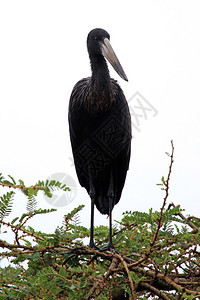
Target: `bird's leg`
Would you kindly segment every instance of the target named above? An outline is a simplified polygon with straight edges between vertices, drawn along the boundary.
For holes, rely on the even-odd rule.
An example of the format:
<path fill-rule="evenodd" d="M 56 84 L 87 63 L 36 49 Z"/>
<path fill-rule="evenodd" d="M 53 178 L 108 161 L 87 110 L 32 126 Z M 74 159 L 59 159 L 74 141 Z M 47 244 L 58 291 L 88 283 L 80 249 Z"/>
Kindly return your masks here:
<path fill-rule="evenodd" d="M 93 220 L 92 213 L 94 213 L 94 202 L 93 204 L 93 208 L 91 208 L 91 228 L 90 243 L 93 242 L 93 248 L 99 250 L 100 252 L 107 251 L 111 251 L 114 253 L 118 253 L 115 249 L 112 240 L 112 212 L 114 196 L 113 178 L 111 172 L 111 178 L 109 187 L 107 195 L 108 196 L 109 204 L 109 242 L 107 246 L 104 246 L 100 248 L 97 248 L 94 243 L 93 238 L 93 228 L 92 230 Z M 91 262 L 97 258 L 98 254 L 96 254 L 92 257 Z M 91 238 L 92 236 L 92 240 Z"/>
<path fill-rule="evenodd" d="M 92 196 L 91 199 L 91 219 L 90 234 L 90 238 L 89 247 L 93 248 L 97 248 L 94 243 L 94 201 L 92 200 Z"/>
<path fill-rule="evenodd" d="M 107 196 L 108 194 L 109 206 L 109 242 L 107 248 L 108 246 L 108 250 L 110 250 L 115 251 L 115 250 L 112 240 L 112 211 L 114 198 L 114 194 L 113 179 L 112 172 L 111 174 L 111 179 L 109 188 L 108 192 Z"/>
<path fill-rule="evenodd" d="M 115 253 L 117 253 L 117 252 L 114 247 L 112 240 L 112 211 L 114 198 L 114 194 L 113 179 L 112 172 L 111 174 L 111 178 L 109 187 L 107 195 L 109 203 L 109 241 L 108 245 L 103 247 L 98 250 L 103 251 L 109 250 Z"/>
<path fill-rule="evenodd" d="M 91 221 L 90 234 L 90 238 L 89 247 L 96 249 L 97 249 L 99 248 L 95 245 L 94 240 L 94 207 L 95 193 L 95 189 L 92 181 L 91 174 L 90 175 L 90 189 L 89 193 L 91 200 Z"/>
<path fill-rule="evenodd" d="M 90 247 L 97 250 L 100 249 L 95 245 L 94 240 L 94 207 L 95 193 L 95 189 L 93 184 L 92 179 L 90 172 L 89 171 L 90 177 L 90 183 L 89 181 L 90 187 L 89 193 L 91 200 L 91 223 L 90 234 L 90 238 L 89 247 Z M 68 258 L 63 262 L 63 265 L 67 263 L 72 257 L 76 256 L 76 250 L 81 250 L 85 248 L 81 246 L 82 247 L 76 247 L 70 250 L 69 254 L 70 254 Z M 95 254 L 92 260 L 96 258 L 96 256 Z"/>
<path fill-rule="evenodd" d="M 112 209 L 110 209 L 110 207 L 109 208 L 109 238 L 108 249 L 110 250 L 114 250 L 114 247 L 112 239 Z M 109 202 L 109 206 L 111 205 L 110 204 Z M 112 200 L 113 198 L 113 197 L 111 198 Z M 110 203 L 110 201 L 110 198 L 109 200 Z"/>

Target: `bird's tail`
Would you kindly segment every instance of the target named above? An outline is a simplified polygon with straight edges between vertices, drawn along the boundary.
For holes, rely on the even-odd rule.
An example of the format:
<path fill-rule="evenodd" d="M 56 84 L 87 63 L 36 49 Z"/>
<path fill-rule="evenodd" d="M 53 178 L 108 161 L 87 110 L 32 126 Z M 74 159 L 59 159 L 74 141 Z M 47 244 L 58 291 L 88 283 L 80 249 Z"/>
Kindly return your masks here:
<path fill-rule="evenodd" d="M 109 201 L 108 196 L 102 195 L 97 195 L 95 199 L 95 204 L 97 208 L 100 212 L 101 214 L 105 214 L 109 215 Z M 114 205 L 114 200 L 112 204 L 111 202 L 111 210 L 113 209 Z"/>

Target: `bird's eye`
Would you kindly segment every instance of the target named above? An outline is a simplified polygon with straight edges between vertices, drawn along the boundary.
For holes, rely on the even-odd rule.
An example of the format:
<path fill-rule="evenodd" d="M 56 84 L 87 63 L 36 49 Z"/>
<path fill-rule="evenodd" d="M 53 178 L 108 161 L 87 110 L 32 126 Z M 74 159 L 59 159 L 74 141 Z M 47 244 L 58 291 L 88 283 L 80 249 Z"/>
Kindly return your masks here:
<path fill-rule="evenodd" d="M 97 40 L 98 39 L 95 35 L 94 39 Z"/>

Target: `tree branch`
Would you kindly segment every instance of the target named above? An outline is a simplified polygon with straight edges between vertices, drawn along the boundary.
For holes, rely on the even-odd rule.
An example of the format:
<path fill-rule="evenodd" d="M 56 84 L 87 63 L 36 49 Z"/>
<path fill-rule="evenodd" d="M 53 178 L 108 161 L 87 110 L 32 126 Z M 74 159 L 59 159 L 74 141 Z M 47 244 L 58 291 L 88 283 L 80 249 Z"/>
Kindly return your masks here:
<path fill-rule="evenodd" d="M 139 287 L 145 290 L 148 290 L 149 291 L 155 295 L 156 295 L 160 298 L 158 299 L 169 300 L 172 298 L 170 298 L 165 294 L 160 291 L 156 288 L 149 284 L 144 282 L 141 282 L 139 286 L 141 286 Z"/>
<path fill-rule="evenodd" d="M 164 191 L 165 189 L 165 196 L 164 198 L 162 207 L 160 213 L 160 217 L 158 219 L 158 224 L 157 229 L 154 236 L 153 240 L 150 245 L 150 249 L 149 252 L 151 252 L 154 245 L 158 237 L 160 228 L 162 227 L 162 219 L 165 205 L 166 205 L 167 200 L 169 193 L 169 183 L 172 170 L 172 166 L 174 161 L 173 157 L 174 155 L 174 150 L 173 141 L 171 141 L 172 151 L 171 155 L 170 156 L 171 159 L 170 162 L 169 170 L 166 182 L 163 177 L 162 181 L 164 186 L 165 186 Z"/>

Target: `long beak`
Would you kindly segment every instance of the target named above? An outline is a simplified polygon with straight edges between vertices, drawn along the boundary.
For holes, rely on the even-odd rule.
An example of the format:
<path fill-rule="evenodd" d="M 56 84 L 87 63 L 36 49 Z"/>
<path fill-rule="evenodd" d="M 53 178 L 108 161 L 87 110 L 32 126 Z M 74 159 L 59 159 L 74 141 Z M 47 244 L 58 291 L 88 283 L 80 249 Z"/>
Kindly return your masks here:
<path fill-rule="evenodd" d="M 109 39 L 105 38 L 104 41 L 101 46 L 102 51 L 102 55 L 108 60 L 120 77 L 126 81 L 128 81 L 128 79 L 117 57 L 110 43 Z"/>

